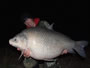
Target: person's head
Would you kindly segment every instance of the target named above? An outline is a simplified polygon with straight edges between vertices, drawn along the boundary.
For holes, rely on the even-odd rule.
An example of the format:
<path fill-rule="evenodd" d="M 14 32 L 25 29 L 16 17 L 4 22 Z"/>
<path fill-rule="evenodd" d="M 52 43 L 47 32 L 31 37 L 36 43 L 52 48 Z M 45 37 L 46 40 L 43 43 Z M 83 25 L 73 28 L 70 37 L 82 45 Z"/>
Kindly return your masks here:
<path fill-rule="evenodd" d="M 32 16 L 30 14 L 26 13 L 24 15 L 23 13 L 22 19 L 23 23 L 27 26 L 27 28 L 31 27 L 35 27 L 36 25 L 34 21 Z"/>
<path fill-rule="evenodd" d="M 36 25 L 34 21 L 33 22 L 33 18 L 27 18 L 24 22 L 24 24 L 28 27 L 35 27 Z"/>

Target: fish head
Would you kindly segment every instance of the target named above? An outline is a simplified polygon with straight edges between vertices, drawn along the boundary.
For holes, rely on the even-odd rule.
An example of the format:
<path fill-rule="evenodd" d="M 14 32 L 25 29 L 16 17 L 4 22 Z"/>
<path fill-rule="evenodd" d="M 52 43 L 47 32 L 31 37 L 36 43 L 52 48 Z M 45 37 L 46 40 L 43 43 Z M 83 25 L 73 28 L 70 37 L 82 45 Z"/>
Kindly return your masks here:
<path fill-rule="evenodd" d="M 25 50 L 27 46 L 26 44 L 26 40 L 23 35 L 21 38 L 20 36 L 16 36 L 14 37 L 9 40 L 9 44 L 13 46 L 13 47 L 20 48 L 20 50 Z"/>

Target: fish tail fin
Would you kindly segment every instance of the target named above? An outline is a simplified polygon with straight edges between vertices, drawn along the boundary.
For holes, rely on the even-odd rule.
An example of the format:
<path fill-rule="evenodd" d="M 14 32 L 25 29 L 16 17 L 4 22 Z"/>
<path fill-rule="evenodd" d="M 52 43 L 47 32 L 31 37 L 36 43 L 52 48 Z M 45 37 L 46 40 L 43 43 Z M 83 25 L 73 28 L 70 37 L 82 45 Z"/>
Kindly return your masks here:
<path fill-rule="evenodd" d="M 86 58 L 86 53 L 85 55 L 84 46 L 85 48 L 88 44 L 88 41 L 77 41 L 75 47 L 73 48 L 81 57 Z"/>
<path fill-rule="evenodd" d="M 52 23 L 49 27 L 49 29 L 52 29 L 53 30 L 54 23 Z"/>

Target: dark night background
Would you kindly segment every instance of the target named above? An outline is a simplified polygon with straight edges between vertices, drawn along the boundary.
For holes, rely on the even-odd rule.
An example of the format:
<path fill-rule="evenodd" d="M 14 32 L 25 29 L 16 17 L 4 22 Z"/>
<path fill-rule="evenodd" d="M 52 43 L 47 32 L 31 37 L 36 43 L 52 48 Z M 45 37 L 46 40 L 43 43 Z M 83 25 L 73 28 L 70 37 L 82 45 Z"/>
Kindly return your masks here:
<path fill-rule="evenodd" d="M 64 0 L 60 2 L 56 1 L 34 1 L 34 0 L 30 2 L 12 2 L 6 1 L 4 2 L 0 2 L 0 30 L 1 30 L 0 34 L 1 38 L 0 47 L 0 68 L 23 68 L 23 64 L 22 63 L 23 59 L 22 58 L 19 62 L 18 59 L 18 58 L 20 54 L 21 53 L 17 51 L 16 48 L 10 46 L 8 42 L 9 39 L 22 30 L 25 29 L 25 26 L 21 20 L 23 13 L 28 12 L 35 17 L 39 17 L 42 20 L 47 20 L 50 24 L 54 22 L 54 30 L 65 34 L 75 40 L 85 40 L 89 41 L 88 36 L 89 29 L 87 28 L 89 27 L 88 20 L 88 1 L 64 1 Z M 81 58 L 76 55 L 76 56 L 69 55 L 65 56 L 64 55 L 61 59 L 60 57 L 60 61 L 62 68 L 90 68 L 90 46 L 86 47 L 85 49 L 87 56 L 88 57 L 84 60 L 80 59 Z"/>

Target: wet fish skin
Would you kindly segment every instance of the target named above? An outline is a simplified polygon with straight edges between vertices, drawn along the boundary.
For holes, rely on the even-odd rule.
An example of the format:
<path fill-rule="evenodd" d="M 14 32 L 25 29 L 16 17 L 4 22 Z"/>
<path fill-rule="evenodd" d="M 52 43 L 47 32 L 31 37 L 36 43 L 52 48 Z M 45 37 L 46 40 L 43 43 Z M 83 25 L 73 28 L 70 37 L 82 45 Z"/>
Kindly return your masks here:
<path fill-rule="evenodd" d="M 17 47 L 18 47 L 23 50 L 28 49 L 30 49 L 30 54 L 32 58 L 40 60 L 50 60 L 59 56 L 59 54 L 60 56 L 62 52 L 64 49 L 68 49 L 66 50 L 70 53 L 74 53 L 74 50 L 78 52 L 77 53 L 81 56 L 85 58 L 86 56 L 85 52 L 84 51 L 84 47 L 89 43 L 86 41 L 75 41 L 64 35 L 58 32 L 53 31 L 42 27 L 36 27 L 34 28 L 26 29 L 17 35 L 13 38 L 9 40 L 9 42 L 12 46 Z M 16 42 L 17 39 L 18 42 Z M 14 41 L 12 41 L 13 39 Z"/>

